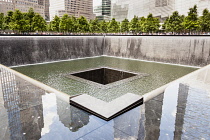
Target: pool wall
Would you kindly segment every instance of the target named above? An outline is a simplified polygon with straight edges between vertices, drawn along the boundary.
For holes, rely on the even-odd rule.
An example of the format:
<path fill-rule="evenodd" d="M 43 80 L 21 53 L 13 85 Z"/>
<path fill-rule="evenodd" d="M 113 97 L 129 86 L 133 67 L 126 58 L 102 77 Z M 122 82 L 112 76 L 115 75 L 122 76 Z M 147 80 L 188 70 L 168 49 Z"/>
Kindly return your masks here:
<path fill-rule="evenodd" d="M 11 66 L 29 64 L 63 60 L 74 59 L 88 57 L 100 56 L 103 55 L 119 57 L 153 61 L 164 62 L 187 65 L 198 66 L 204 66 L 210 63 L 210 38 L 206 36 L 0 36 L 0 63 L 4 65 Z"/>
<path fill-rule="evenodd" d="M 118 36 L 114 37 L 108 36 L 105 38 L 105 42 L 104 55 L 136 59 L 154 61 L 171 63 L 178 64 L 197 66 L 204 66 L 208 64 L 210 64 L 210 37 L 198 36 Z"/>
<path fill-rule="evenodd" d="M 5 37 L 0 37 L 0 64 L 6 65 L 7 66 L 11 66 L 27 64 L 32 64 L 37 63 L 54 61 L 72 59 L 88 57 L 99 56 L 103 54 L 103 49 L 104 37 L 102 36 L 72 36 L 68 37 L 62 36 L 40 36 L 7 36 Z"/>

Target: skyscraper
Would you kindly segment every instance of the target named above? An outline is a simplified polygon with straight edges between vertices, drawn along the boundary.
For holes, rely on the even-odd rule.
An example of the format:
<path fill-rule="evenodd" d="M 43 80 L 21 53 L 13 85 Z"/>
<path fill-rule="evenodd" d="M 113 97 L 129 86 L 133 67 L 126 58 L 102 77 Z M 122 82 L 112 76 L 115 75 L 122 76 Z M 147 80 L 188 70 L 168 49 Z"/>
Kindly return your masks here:
<path fill-rule="evenodd" d="M 189 0 L 185 1 L 181 0 L 116 0 L 116 1 L 112 3 L 112 10 L 111 8 L 113 18 L 116 18 L 117 21 L 121 21 L 125 18 L 128 18 L 130 21 L 135 15 L 139 17 L 145 16 L 143 17 L 145 17 L 150 13 L 154 14 L 153 15 L 153 16 L 158 17 L 163 21 L 165 19 L 175 11 L 178 11 L 180 15 L 181 14 L 186 16 L 189 11 L 189 8 L 194 7 L 192 6 L 197 5 L 198 7 L 198 15 L 200 16 L 202 15 L 202 11 L 206 8 L 210 9 L 210 1 L 208 0 Z"/>
<path fill-rule="evenodd" d="M 61 0 L 59 1 L 55 0 L 51 0 L 50 3 L 50 20 L 53 20 L 54 16 L 56 15 L 60 17 L 64 15 L 65 14 L 71 15 L 77 17 L 84 16 L 88 19 L 92 19 L 94 18 L 93 9 L 93 0 Z"/>
<path fill-rule="evenodd" d="M 111 12 L 112 18 L 114 18 L 118 21 L 122 21 L 126 18 L 128 18 L 129 7 L 130 1 L 131 0 L 117 0 L 116 2 L 112 4 L 112 8 Z"/>
<path fill-rule="evenodd" d="M 11 11 L 9 10 L 13 11 L 14 9 L 14 4 L 13 0 L 9 0 L 5 1 L 6 0 L 0 0 L 0 13 L 8 14 L 7 13 L 7 11 Z"/>
<path fill-rule="evenodd" d="M 96 17 L 100 20 L 110 20 L 111 16 L 111 0 L 99 0 L 95 6 L 94 7 L 94 14 L 96 14 Z"/>
<path fill-rule="evenodd" d="M 11 10 L 12 11 L 14 11 L 16 9 L 20 10 L 22 12 L 28 12 L 29 8 L 33 8 L 35 12 L 40 14 L 43 17 L 45 17 L 45 0 L 32 0 L 34 1 L 30 0 L 0 0 L 0 13 L 8 14 L 6 13 Z"/>

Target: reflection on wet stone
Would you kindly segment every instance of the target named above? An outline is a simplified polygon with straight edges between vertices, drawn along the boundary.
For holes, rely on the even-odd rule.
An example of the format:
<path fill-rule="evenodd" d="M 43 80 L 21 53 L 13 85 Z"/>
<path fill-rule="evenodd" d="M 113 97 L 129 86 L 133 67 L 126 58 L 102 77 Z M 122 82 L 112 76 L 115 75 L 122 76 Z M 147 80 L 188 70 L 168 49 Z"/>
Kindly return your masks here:
<path fill-rule="evenodd" d="M 175 129 L 174 136 L 174 140 L 180 140 L 181 138 L 183 127 L 184 121 L 184 117 L 186 106 L 188 94 L 189 88 L 189 86 L 183 84 L 179 84 L 179 89 L 178 102 L 176 116 Z"/>
<path fill-rule="evenodd" d="M 8 117 L 8 125 L 10 132 L 10 139 L 29 139 L 33 140 L 41 138 L 41 131 L 44 125 L 43 118 L 43 114 L 42 97 L 45 93 L 45 91 L 38 88 L 7 71 L 3 69 L 1 69 L 1 82 L 5 109 L 7 109 Z"/>
<path fill-rule="evenodd" d="M 164 93 L 133 109 L 123 114 L 108 122 L 102 120 L 94 116 L 72 106 L 60 99 L 53 93 L 45 93 L 45 91 L 35 86 L 5 70 L 1 68 L 0 77 L 0 135 L 0 139 L 7 140 L 35 140 L 39 139 L 44 140 L 49 140 L 53 139 L 60 140 L 66 139 L 71 140 L 91 140 L 100 139 L 111 140 L 115 139 L 134 140 L 154 140 L 158 139 L 160 140 L 173 139 L 177 140 L 184 139 L 204 139 L 206 140 L 210 138 L 210 97 L 209 76 L 207 76 L 208 70 L 199 74 L 199 77 L 195 77 L 194 81 L 191 79 L 185 83 L 175 83 L 167 88 Z M 195 81 L 199 81 L 199 84 L 195 84 L 196 82 Z"/>
<path fill-rule="evenodd" d="M 162 109 L 163 101 L 157 101 L 153 99 L 145 103 L 145 119 L 144 123 L 145 129 L 144 135 L 145 133 L 145 139 L 148 140 L 158 138 L 160 133 L 160 120 L 162 113 Z M 138 137 L 141 137 L 141 133 L 139 134 L 140 136 Z"/>
<path fill-rule="evenodd" d="M 89 114 L 88 114 L 85 112 L 72 106 L 70 107 L 71 109 L 70 108 L 71 112 L 71 121 L 69 125 L 69 127 L 72 132 L 76 132 L 77 131 L 81 128 L 88 124 L 89 122 Z"/>
<path fill-rule="evenodd" d="M 59 116 L 59 121 L 63 123 L 65 127 L 69 128 L 70 131 L 75 132 L 79 130 L 81 128 L 89 123 L 89 114 L 85 112 L 82 110 L 81 110 L 69 105 L 69 103 L 64 102 L 60 99 L 57 98 L 56 103 L 57 101 L 57 112 Z"/>

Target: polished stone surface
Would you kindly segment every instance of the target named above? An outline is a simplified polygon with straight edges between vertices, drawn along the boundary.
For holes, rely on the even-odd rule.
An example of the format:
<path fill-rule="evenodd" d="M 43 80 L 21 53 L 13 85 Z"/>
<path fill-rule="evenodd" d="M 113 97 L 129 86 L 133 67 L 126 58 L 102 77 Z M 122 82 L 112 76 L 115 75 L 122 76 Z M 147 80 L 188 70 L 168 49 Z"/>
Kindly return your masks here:
<path fill-rule="evenodd" d="M 109 120 L 116 117 L 117 116 L 143 103 L 143 99 L 141 96 L 130 93 L 128 93 L 110 102 L 106 102 L 91 96 L 86 94 L 81 95 L 74 97 L 70 99 L 70 104 L 80 108 L 97 116 L 101 117 L 102 119 Z"/>
<path fill-rule="evenodd" d="M 1 71 L 0 76 L 1 81 L 0 102 L 0 138 L 4 140 L 35 140 L 39 139 L 44 140 L 50 140 L 54 139 L 59 140 L 63 140 L 67 139 L 72 140 L 113 140 L 113 139 L 117 140 L 121 139 L 126 140 L 169 140 L 173 139 L 177 140 L 181 139 L 186 140 L 208 140 L 210 137 L 210 86 L 210 66 L 205 68 L 201 71 L 179 83 L 174 83 L 167 88 L 164 93 L 133 109 L 109 121 L 105 121 L 86 112 L 72 106 L 60 99 L 53 93 L 47 93 L 39 88 L 38 88 L 6 71 Z"/>

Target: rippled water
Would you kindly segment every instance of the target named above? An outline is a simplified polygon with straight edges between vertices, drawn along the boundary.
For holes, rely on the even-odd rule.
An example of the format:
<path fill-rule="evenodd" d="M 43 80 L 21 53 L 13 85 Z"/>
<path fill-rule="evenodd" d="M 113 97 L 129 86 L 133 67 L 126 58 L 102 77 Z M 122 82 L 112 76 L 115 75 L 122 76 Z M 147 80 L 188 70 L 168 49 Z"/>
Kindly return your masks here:
<path fill-rule="evenodd" d="M 42 64 L 29 66 L 25 66 L 12 68 L 26 75 L 57 89 L 70 95 L 82 94 L 84 93 L 89 94 L 98 98 L 106 101 L 110 101 L 124 94 L 128 93 L 132 93 L 142 95 L 161 86 L 174 80 L 197 69 L 195 68 L 178 66 L 172 65 L 155 63 L 138 61 L 132 60 L 128 60 L 116 58 L 104 57 L 100 57 L 96 58 L 92 58 L 76 60 L 46 64 Z M 138 79 L 120 84 L 107 89 L 105 89 L 92 85 L 79 81 L 72 79 L 66 78 L 65 75 L 70 73 L 84 70 L 96 67 L 107 67 L 140 73 L 144 73 L 149 74 L 149 76 Z"/>

